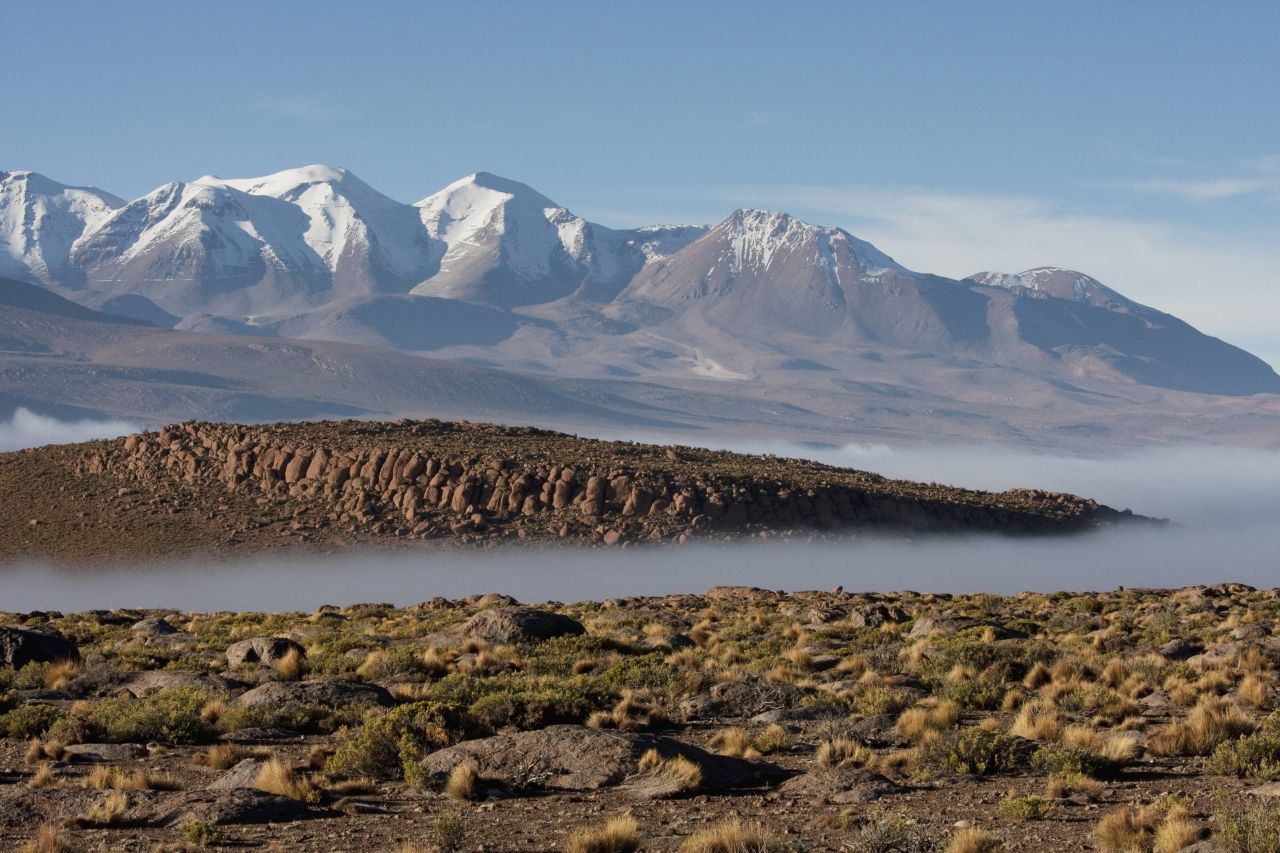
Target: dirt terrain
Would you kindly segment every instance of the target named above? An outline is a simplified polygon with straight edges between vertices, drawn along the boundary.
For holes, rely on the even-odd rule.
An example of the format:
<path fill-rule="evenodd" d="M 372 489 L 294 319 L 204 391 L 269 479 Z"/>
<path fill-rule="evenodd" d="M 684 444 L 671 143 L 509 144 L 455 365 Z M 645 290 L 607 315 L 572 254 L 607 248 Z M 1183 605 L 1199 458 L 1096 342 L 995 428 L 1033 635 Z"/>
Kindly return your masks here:
<path fill-rule="evenodd" d="M 1278 694 L 1280 592 L 1227 586 L 1005 597 L 823 592 L 785 594 L 740 587 L 713 588 L 704 594 L 529 606 L 497 594 L 404 607 L 371 604 L 301 613 L 108 612 L 0 614 L 0 796 L 0 848 L 39 850 L 269 849 L 310 851 L 549 850 L 821 851 L 1137 850 L 1274 851 L 1280 821 Z"/>
<path fill-rule="evenodd" d="M 888 479 L 872 473 L 835 468 L 805 460 L 588 439 L 538 429 L 435 421 L 383 423 L 345 421 L 246 427 L 232 424 L 187 423 L 121 439 L 0 454 L 0 557 L 92 558 L 252 552 L 286 546 L 340 547 L 355 541 L 430 541 L 468 544 L 520 539 L 619 544 L 684 542 L 691 538 L 833 536 L 864 530 L 1041 534 L 1078 532 L 1142 519 L 1072 495 L 1024 489 L 993 493 Z"/>

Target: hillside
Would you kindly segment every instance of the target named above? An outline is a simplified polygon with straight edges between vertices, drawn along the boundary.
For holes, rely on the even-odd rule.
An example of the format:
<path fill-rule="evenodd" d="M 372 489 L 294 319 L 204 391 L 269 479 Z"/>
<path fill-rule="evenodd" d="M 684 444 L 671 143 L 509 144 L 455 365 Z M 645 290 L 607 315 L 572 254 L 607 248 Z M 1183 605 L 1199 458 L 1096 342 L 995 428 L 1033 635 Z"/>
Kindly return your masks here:
<path fill-rule="evenodd" d="M 0 557 L 74 557 L 255 551 L 287 544 L 342 545 L 364 540 L 443 540 L 465 544 L 520 539 L 598 543 L 683 542 L 692 537 L 831 535 L 867 530 L 1033 534 L 1079 532 L 1136 518 L 1080 497 L 1029 490 L 991 493 L 901 481 L 801 460 L 589 439 L 536 429 L 435 421 L 382 423 L 344 421 L 252 427 L 192 422 L 117 440 L 49 447 L 0 455 Z"/>

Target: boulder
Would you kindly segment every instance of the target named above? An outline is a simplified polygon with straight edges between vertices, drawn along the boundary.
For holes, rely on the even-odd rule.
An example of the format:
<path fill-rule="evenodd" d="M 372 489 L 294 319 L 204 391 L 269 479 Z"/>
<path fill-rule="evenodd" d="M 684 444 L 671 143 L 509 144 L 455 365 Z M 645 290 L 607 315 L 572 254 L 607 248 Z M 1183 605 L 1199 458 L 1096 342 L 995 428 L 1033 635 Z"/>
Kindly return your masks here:
<path fill-rule="evenodd" d="M 376 705 L 388 707 L 394 704 L 393 698 L 387 690 L 377 685 L 329 680 L 295 682 L 270 682 L 252 689 L 235 698 L 232 703 L 232 707 L 252 707 L 279 710 L 303 706 L 313 706 L 340 707 L 348 705 Z"/>
<path fill-rule="evenodd" d="M 215 825 L 282 823 L 322 816 L 325 812 L 315 811 L 302 803 L 286 797 L 266 793 L 250 788 L 234 788 L 229 790 L 209 793 L 203 792 L 189 796 L 188 803 L 169 824 L 177 827 L 192 820 Z"/>
<path fill-rule="evenodd" d="M 943 614 L 936 617 L 927 617 L 916 620 L 907 636 L 910 640 L 935 635 L 944 637 L 953 635 L 963 630 L 984 624 L 975 619 L 954 614 Z"/>
<path fill-rule="evenodd" d="M 458 636 L 476 638 L 499 644 L 539 641 L 561 636 L 574 636 L 583 634 L 587 631 L 582 624 L 567 616 L 549 611 L 526 607 L 498 607 L 478 612 L 454 631 Z"/>
<path fill-rule="evenodd" d="M 1202 651 L 1200 647 L 1180 638 L 1176 638 L 1164 644 L 1158 649 L 1158 653 L 1170 661 L 1185 661 Z"/>
<path fill-rule="evenodd" d="M 453 768 L 462 763 L 474 763 L 481 774 L 513 789 L 596 790 L 638 780 L 640 756 L 652 748 L 665 758 L 682 755 L 702 768 L 702 790 L 714 790 L 749 787 L 778 777 L 781 771 L 774 765 L 715 755 L 667 737 L 589 728 L 578 725 L 557 725 L 539 730 L 499 735 L 461 743 L 429 754 L 423 762 L 424 769 L 438 784 L 443 782 Z"/>
<path fill-rule="evenodd" d="M 786 780 L 777 790 L 776 795 L 781 798 L 842 805 L 873 802 L 885 796 L 908 790 L 877 773 L 859 768 L 819 768 Z"/>
<path fill-rule="evenodd" d="M 65 754 L 68 761 L 80 763 L 113 762 L 119 762 L 135 760 L 146 756 L 148 752 L 145 746 L 139 744 L 123 743 L 96 744 L 95 743 L 69 745 L 65 749 Z"/>
<path fill-rule="evenodd" d="M 713 685 L 709 692 L 684 700 L 679 707 L 691 719 L 704 719 L 710 717 L 750 718 L 772 710 L 797 707 L 808 693 L 793 685 L 762 682 L 727 682 Z"/>
<path fill-rule="evenodd" d="M 131 627 L 131 631 L 141 634 L 158 635 L 167 635 L 177 633 L 177 629 L 165 619 L 162 617 L 148 617 L 134 623 Z"/>
<path fill-rule="evenodd" d="M 255 758 L 245 758 L 226 771 L 217 779 L 206 786 L 206 790 L 213 791 L 225 791 L 243 788 L 253 788 L 254 784 L 264 762 Z"/>
<path fill-rule="evenodd" d="M 14 626 L 0 626 L 0 662 L 15 669 L 19 669 L 29 663 L 36 662 L 45 663 L 66 660 L 79 660 L 79 652 L 76 644 L 52 628 L 22 628 Z"/>
<path fill-rule="evenodd" d="M 303 656 L 306 652 L 301 645 L 290 639 L 281 637 L 254 637 L 234 643 L 226 649 L 227 665 L 232 668 L 247 663 L 272 664 L 282 659 L 292 650 Z"/>
<path fill-rule="evenodd" d="M 218 693 L 234 692 L 240 686 L 238 682 L 201 672 L 177 670 L 154 670 L 129 674 L 120 687 L 134 696 L 140 698 L 159 691 L 175 687 L 183 687 L 203 689 Z"/>

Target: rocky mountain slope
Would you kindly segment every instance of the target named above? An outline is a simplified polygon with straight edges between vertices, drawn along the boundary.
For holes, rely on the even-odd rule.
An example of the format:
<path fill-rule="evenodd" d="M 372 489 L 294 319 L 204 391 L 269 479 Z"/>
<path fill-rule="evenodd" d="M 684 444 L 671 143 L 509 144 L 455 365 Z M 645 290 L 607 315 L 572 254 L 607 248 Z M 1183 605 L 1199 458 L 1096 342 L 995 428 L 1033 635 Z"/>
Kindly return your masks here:
<path fill-rule="evenodd" d="M 683 226 L 614 230 L 589 222 L 526 185 L 486 173 L 473 174 L 412 205 L 396 202 L 340 168 L 309 166 L 259 178 L 226 180 L 210 176 L 170 184 L 126 204 L 102 192 L 69 188 L 31 173 L 0 173 L 0 221 L 5 227 L 0 262 L 17 277 L 46 285 L 82 304 L 192 331 L 342 341 L 473 360 L 497 367 L 597 379 L 635 376 L 663 383 L 705 378 L 831 391 L 880 371 L 869 366 L 896 363 L 888 384 L 914 394 L 922 391 L 921 362 L 1011 369 L 1052 383 L 1098 383 L 1114 396 L 1136 386 L 1228 396 L 1280 393 L 1280 377 L 1264 362 L 1165 313 L 1137 304 L 1081 273 L 1046 268 L 1013 275 L 982 273 L 961 281 L 913 272 L 844 230 L 810 225 L 783 213 L 737 210 L 715 227 Z M 995 388 L 1006 384 L 1006 374 L 990 373 Z"/>
<path fill-rule="evenodd" d="M 588 439 L 535 429 L 435 421 L 384 423 L 347 421 L 253 427 L 191 422 L 111 441 L 58 446 L 1 455 L 0 556 L 96 556 L 184 551 L 257 550 L 292 541 L 346 543 L 364 538 L 439 539 L 461 542 L 554 539 L 603 543 L 687 541 L 690 537 L 845 533 L 860 530 L 1038 533 L 1078 532 L 1138 518 L 1075 496 L 1024 489 L 993 493 L 908 482 L 802 460 Z"/>

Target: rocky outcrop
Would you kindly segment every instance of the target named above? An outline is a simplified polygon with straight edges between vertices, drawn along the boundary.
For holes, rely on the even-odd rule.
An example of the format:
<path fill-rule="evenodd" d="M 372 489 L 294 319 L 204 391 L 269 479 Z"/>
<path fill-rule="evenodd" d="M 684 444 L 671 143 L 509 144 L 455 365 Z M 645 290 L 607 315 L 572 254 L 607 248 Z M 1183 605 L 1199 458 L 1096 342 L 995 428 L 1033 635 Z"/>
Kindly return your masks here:
<path fill-rule="evenodd" d="M 681 756 L 698 765 L 702 772 L 701 787 L 708 790 L 748 787 L 779 776 L 778 767 L 762 762 L 751 762 L 713 754 L 671 738 L 567 725 L 557 725 L 538 730 L 499 735 L 465 742 L 431 753 L 423 762 L 424 770 L 438 782 L 443 782 L 453 768 L 464 763 L 473 763 L 483 776 L 515 789 L 593 790 L 618 785 L 641 774 L 640 759 L 648 750 L 655 750 L 663 758 Z"/>
<path fill-rule="evenodd" d="M 570 617 L 549 611 L 526 607 L 499 607 L 480 611 L 452 632 L 460 637 L 483 639 L 491 643 L 503 644 L 540 641 L 561 636 L 577 636 L 587 632 L 583 625 Z"/>
<path fill-rule="evenodd" d="M 429 421 L 391 424 L 319 423 L 252 427 L 194 422 L 90 446 L 79 458 L 76 472 L 85 476 L 109 474 L 156 489 L 216 490 L 293 511 L 294 526 L 347 525 L 353 530 L 410 537 L 475 539 L 508 536 L 567 536 L 605 543 L 683 539 L 693 535 L 782 533 L 800 530 L 834 532 L 867 527 L 1036 533 L 1079 530 L 1122 519 L 1127 515 L 1076 496 L 1032 490 L 991 493 L 891 480 L 866 472 L 834 468 L 807 461 L 635 444 L 588 440 L 535 429 Z"/>
<path fill-rule="evenodd" d="M 0 663 L 18 669 L 32 662 L 44 663 L 79 659 L 79 652 L 76 644 L 54 629 L 30 629 L 11 626 L 0 626 Z"/>
<path fill-rule="evenodd" d="M 394 704 L 392 696 L 383 688 L 376 685 L 327 680 L 300 682 L 272 682 L 263 684 L 236 697 L 232 703 L 232 707 L 253 707 L 281 710 L 309 706 L 343 707 L 350 705 L 376 705 L 388 707 Z"/>
<path fill-rule="evenodd" d="M 255 663 L 270 665 L 284 659 L 291 651 L 303 656 L 306 652 L 301 645 L 291 639 L 280 637 L 255 637 L 237 642 L 228 647 L 225 654 L 229 667 Z"/>

